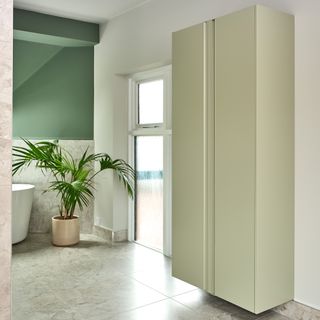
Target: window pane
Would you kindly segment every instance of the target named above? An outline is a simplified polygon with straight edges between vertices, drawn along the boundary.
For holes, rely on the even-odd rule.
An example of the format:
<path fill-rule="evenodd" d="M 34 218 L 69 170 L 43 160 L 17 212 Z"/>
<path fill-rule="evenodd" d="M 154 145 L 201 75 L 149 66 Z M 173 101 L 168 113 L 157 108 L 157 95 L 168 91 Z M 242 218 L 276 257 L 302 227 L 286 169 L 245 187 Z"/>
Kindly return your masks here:
<path fill-rule="evenodd" d="M 163 123 L 163 80 L 152 81 L 148 82 L 140 83 L 138 87 L 139 92 L 138 97 L 139 95 L 138 108 L 138 124 L 146 124 L 159 123 Z"/>
<path fill-rule="evenodd" d="M 140 136 L 136 138 L 136 168 L 137 172 L 136 193 L 136 229 L 135 240 L 149 247 L 155 248 L 162 251 L 163 247 L 163 136 Z"/>

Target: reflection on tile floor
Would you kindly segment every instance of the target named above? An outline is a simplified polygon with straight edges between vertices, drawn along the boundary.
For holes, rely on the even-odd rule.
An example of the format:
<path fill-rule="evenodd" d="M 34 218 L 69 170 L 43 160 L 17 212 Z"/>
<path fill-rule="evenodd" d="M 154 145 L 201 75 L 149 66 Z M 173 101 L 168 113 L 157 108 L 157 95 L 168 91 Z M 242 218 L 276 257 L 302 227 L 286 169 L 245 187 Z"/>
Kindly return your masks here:
<path fill-rule="evenodd" d="M 127 243 L 117 244 L 112 247 L 108 246 L 106 242 L 92 235 L 83 235 L 79 245 L 71 248 L 60 248 L 51 246 L 49 235 L 43 234 L 31 234 L 27 240 L 13 247 L 13 320 L 144 320 L 148 319 L 157 320 L 286 320 L 289 319 L 274 312 L 269 312 L 256 316 L 218 298 L 212 296 L 186 283 L 171 277 L 171 261 L 159 253 L 134 243 Z"/>

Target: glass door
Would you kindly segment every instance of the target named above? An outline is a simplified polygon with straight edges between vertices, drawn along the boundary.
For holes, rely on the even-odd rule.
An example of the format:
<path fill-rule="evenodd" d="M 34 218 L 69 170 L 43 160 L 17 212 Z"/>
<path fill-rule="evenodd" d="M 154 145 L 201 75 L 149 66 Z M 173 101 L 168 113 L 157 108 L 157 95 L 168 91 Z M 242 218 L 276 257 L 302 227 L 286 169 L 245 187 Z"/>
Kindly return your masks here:
<path fill-rule="evenodd" d="M 129 214 L 129 240 L 133 240 L 143 245 L 163 252 L 169 256 L 171 252 L 171 135 L 170 103 L 171 99 L 171 68 L 168 67 L 154 71 L 135 74 L 131 80 L 131 101 L 130 105 L 131 121 L 131 128 L 129 137 L 131 142 L 131 159 L 137 173 L 135 201 Z"/>
<path fill-rule="evenodd" d="M 137 173 L 135 207 L 135 240 L 140 243 L 149 247 L 162 251 L 163 249 L 163 186 L 163 136 L 139 136 L 135 138 L 135 168 Z"/>

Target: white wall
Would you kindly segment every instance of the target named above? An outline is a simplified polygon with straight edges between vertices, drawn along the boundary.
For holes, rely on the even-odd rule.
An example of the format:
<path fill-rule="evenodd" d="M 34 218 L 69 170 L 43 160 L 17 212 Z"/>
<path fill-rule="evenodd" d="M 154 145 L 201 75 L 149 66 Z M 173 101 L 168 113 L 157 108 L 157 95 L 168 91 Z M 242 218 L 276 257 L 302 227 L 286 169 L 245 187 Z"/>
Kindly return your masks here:
<path fill-rule="evenodd" d="M 295 254 L 295 299 L 314 307 L 320 310 L 320 1 L 314 0 L 295 1 L 300 3 L 294 12 L 296 17 L 296 80 L 296 111 L 295 115 L 296 119 L 296 177 L 296 216 L 295 243 L 296 247 Z"/>
<path fill-rule="evenodd" d="M 109 152 L 113 155 L 127 158 L 127 89 L 124 78 L 115 76 L 170 63 L 171 57 L 171 32 L 208 20 L 257 3 L 264 4 L 294 14 L 296 18 L 296 217 L 295 296 L 298 301 L 320 309 L 320 159 L 320 0 L 267 0 L 263 1 L 245 0 L 154 0 L 139 8 L 115 19 L 102 27 L 101 34 L 101 43 L 95 47 L 95 128 L 96 150 Z M 106 182 L 102 183 L 96 202 L 96 222 L 115 230 L 127 229 L 127 214 L 124 194 L 118 187 L 113 191 L 113 177 L 108 177 Z"/>

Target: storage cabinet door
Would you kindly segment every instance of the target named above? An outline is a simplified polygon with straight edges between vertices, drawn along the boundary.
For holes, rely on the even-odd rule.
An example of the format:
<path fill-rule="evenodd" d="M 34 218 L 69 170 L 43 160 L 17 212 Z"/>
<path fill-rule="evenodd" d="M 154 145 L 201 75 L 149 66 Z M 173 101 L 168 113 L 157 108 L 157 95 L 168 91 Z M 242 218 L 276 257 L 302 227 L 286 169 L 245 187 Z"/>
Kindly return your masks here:
<path fill-rule="evenodd" d="M 173 180 L 173 215 L 172 250 L 173 276 L 177 277 L 201 288 L 204 286 L 204 168 L 204 82 L 204 23 L 178 32 L 173 34 L 173 166 L 172 170 Z"/>
<path fill-rule="evenodd" d="M 216 58 L 215 95 L 215 295 L 249 310 L 254 311 L 254 276 L 255 224 L 255 99 L 256 78 L 255 73 L 255 9 L 251 8 L 215 20 L 215 54 Z"/>
<path fill-rule="evenodd" d="M 294 272 L 293 268 L 294 254 L 294 19 L 290 15 L 261 6 L 257 6 L 257 104 L 257 163 L 256 170 L 257 174 L 256 201 L 256 253 L 255 306 L 256 312 L 260 312 L 293 299 L 293 284 Z"/>

